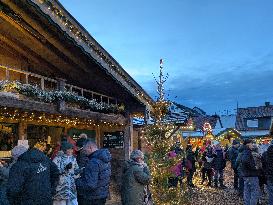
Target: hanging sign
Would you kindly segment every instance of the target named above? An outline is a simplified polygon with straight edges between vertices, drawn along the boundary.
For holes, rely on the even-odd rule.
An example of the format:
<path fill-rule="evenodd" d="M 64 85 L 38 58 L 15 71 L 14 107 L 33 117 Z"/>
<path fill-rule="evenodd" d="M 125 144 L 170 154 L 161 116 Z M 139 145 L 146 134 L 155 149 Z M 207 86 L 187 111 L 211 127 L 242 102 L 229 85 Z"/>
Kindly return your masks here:
<path fill-rule="evenodd" d="M 122 131 L 118 131 L 116 132 L 105 132 L 104 134 L 103 143 L 103 147 L 106 148 L 111 148 L 120 149 L 124 148 L 124 132 Z"/>

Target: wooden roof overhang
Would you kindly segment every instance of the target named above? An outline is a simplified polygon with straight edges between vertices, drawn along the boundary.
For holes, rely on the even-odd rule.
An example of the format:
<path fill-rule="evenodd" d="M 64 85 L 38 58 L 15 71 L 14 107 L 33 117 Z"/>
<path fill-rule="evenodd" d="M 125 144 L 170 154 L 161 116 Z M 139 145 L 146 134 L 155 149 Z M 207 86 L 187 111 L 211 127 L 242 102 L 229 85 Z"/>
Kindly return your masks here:
<path fill-rule="evenodd" d="M 119 103 L 124 103 L 127 111 L 132 112 L 143 112 L 151 107 L 153 100 L 113 58 L 106 50 L 102 48 L 88 32 L 65 10 L 60 3 L 56 1 L 40 0 L 0 0 L 0 47 L 9 52 L 15 57 L 21 59 L 28 64 L 27 69 L 34 73 L 53 78 L 61 78 L 66 79 L 69 83 L 113 97 L 117 98 Z M 25 70 L 25 67 L 20 68 Z"/>

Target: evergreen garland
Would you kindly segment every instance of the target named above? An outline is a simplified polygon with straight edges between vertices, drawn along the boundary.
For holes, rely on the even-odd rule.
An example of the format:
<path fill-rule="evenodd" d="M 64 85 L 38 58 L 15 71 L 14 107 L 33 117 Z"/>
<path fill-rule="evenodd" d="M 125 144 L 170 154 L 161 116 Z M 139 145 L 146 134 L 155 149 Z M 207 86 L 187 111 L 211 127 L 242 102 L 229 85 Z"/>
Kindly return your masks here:
<path fill-rule="evenodd" d="M 64 101 L 68 103 L 75 104 L 79 106 L 83 109 L 88 109 L 92 111 L 100 112 L 105 113 L 122 113 L 124 110 L 124 106 L 120 106 L 113 104 L 109 104 L 102 102 L 97 102 L 96 100 L 92 99 L 91 100 L 73 93 L 66 91 L 46 91 L 41 89 L 36 85 L 24 84 L 20 82 L 16 81 L 12 82 L 8 81 L 0 81 L 0 91 L 2 91 L 15 92 L 25 96 L 30 97 L 34 99 L 42 102 L 51 103 L 56 103 L 60 101 Z"/>

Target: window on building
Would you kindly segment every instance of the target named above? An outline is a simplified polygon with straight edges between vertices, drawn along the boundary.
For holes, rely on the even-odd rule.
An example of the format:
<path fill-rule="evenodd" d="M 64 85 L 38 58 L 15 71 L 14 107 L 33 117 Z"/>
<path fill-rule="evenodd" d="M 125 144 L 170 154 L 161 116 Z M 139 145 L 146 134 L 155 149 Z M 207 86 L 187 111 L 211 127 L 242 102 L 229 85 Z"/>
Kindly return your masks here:
<path fill-rule="evenodd" d="M 258 124 L 258 119 L 249 119 L 246 121 L 247 127 L 252 128 L 258 128 L 259 122 Z"/>

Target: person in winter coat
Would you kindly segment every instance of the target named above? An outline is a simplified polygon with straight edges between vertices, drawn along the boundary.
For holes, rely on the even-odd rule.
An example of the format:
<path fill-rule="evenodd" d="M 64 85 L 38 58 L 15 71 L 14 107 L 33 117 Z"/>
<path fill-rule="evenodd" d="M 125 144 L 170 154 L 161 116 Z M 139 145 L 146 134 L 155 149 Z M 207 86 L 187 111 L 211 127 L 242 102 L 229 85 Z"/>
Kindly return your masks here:
<path fill-rule="evenodd" d="M 79 205 L 104 205 L 109 194 L 109 188 L 111 172 L 111 156 L 110 152 L 106 149 L 98 149 L 96 144 L 92 141 L 88 141 L 83 148 L 89 159 L 83 172 L 80 178 L 76 180 L 76 184 L 78 193 L 78 199 Z"/>
<path fill-rule="evenodd" d="M 53 198 L 54 199 L 53 204 L 54 205 L 78 205 L 77 196 L 76 185 L 75 183 L 76 173 L 79 169 L 76 159 L 73 155 L 73 145 L 67 142 L 63 142 L 61 146 L 61 152 L 55 157 L 53 161 L 57 166 L 59 170 L 60 174 L 60 178 L 58 184 L 56 188 L 56 193 Z"/>
<path fill-rule="evenodd" d="M 253 144 L 253 148 L 252 153 L 256 167 L 258 171 L 259 187 L 260 185 L 261 194 L 264 193 L 264 185 L 266 182 L 266 181 L 263 170 L 262 160 L 262 156 L 260 152 L 259 153 L 259 148 L 257 144 Z"/>
<path fill-rule="evenodd" d="M 13 164 L 17 161 L 19 156 L 20 156 L 29 149 L 23 146 L 19 145 L 20 146 L 15 146 L 11 151 L 12 159 L 12 163 L 8 165 L 7 163 L 0 163 L 0 199 L 0 205 L 9 205 L 8 198 L 7 200 L 6 192 L 7 184 L 9 176 L 9 172 Z"/>
<path fill-rule="evenodd" d="M 59 177 L 59 172 L 57 167 L 43 152 L 46 147 L 46 143 L 39 143 L 35 145 L 35 148 L 29 150 L 20 156 L 15 164 L 11 168 L 7 185 L 7 196 L 9 201 L 11 205 L 52 205 L 52 197 L 56 187 Z"/>
<path fill-rule="evenodd" d="M 241 197 L 243 197 L 244 189 L 244 181 L 242 173 L 242 154 L 243 152 L 246 148 L 246 146 L 242 144 L 239 149 L 239 153 L 235 163 L 235 167 L 238 171 L 239 181 L 239 186 L 238 193 L 239 191 L 238 195 Z"/>
<path fill-rule="evenodd" d="M 186 167 L 188 171 L 187 182 L 188 186 L 193 187 L 194 187 L 193 181 L 193 177 L 196 170 L 196 164 L 195 166 L 196 160 L 195 152 L 192 151 L 192 145 L 188 145 L 186 151 Z"/>
<path fill-rule="evenodd" d="M 266 152 L 264 153 L 263 158 L 264 160 L 263 167 L 265 171 L 267 180 L 267 186 L 269 198 L 268 199 L 268 203 L 269 205 L 273 205 L 273 140 L 268 148 Z"/>
<path fill-rule="evenodd" d="M 238 171 L 235 165 L 236 164 L 236 160 L 238 156 L 239 152 L 240 142 L 237 140 L 233 140 L 232 145 L 228 151 L 228 156 L 231 163 L 231 166 L 234 172 L 234 185 L 233 183 L 234 189 L 238 190 L 236 189 L 238 189 L 239 177 Z"/>
<path fill-rule="evenodd" d="M 144 163 L 144 157 L 143 153 L 139 150 L 135 150 L 131 153 L 130 158 L 130 160 L 126 162 L 126 163 L 123 170 L 122 185 L 122 204 L 125 205 L 143 205 L 144 203 L 145 195 L 144 191 L 145 187 L 146 186 L 150 183 L 151 177 L 148 166 Z"/>
<path fill-rule="evenodd" d="M 253 156 L 252 151 L 254 147 L 253 146 L 252 140 L 248 139 L 244 141 L 244 146 L 245 144 L 246 148 L 243 152 L 241 161 L 242 165 L 242 175 L 244 178 L 244 205 L 256 205 L 259 199 L 260 193 L 259 181 L 258 177 L 259 175 L 256 163 Z"/>
<path fill-rule="evenodd" d="M 174 165 L 175 166 L 170 167 L 170 169 L 169 170 L 172 175 L 172 176 L 168 178 L 169 187 L 177 187 L 179 181 L 182 182 L 180 179 L 180 178 L 182 175 L 182 159 L 181 161 Z M 168 153 L 168 156 L 169 160 L 175 159 L 177 156 L 176 152 L 174 151 L 172 151 Z"/>
<path fill-rule="evenodd" d="M 208 180 L 208 184 L 206 185 L 211 186 L 212 184 L 213 171 L 212 169 L 213 155 L 211 146 L 208 146 L 204 152 L 202 156 L 202 164 L 203 162 L 202 171 L 202 180 L 201 184 L 203 184 L 205 181 L 207 175 Z"/>
<path fill-rule="evenodd" d="M 214 151 L 213 155 L 214 159 L 213 158 L 212 166 L 214 170 L 214 185 L 216 189 L 220 183 L 220 188 L 226 188 L 223 182 L 224 182 L 224 170 L 226 166 L 226 161 L 224 152 L 222 148 L 221 147 L 220 143 L 217 141 L 215 141 L 214 144 Z"/>

